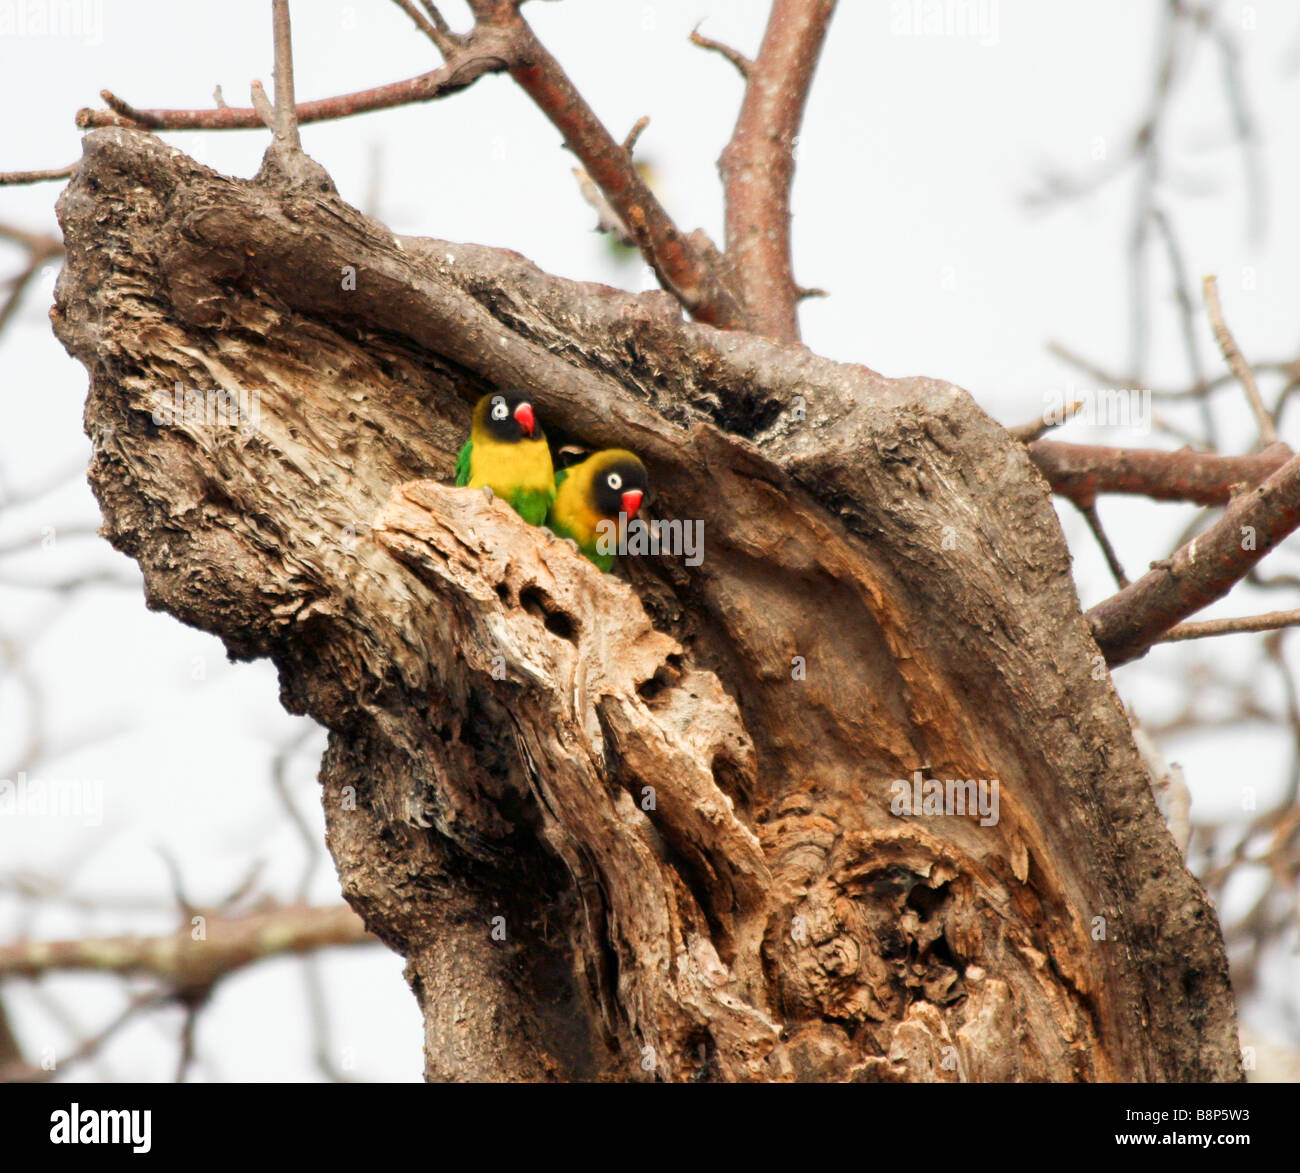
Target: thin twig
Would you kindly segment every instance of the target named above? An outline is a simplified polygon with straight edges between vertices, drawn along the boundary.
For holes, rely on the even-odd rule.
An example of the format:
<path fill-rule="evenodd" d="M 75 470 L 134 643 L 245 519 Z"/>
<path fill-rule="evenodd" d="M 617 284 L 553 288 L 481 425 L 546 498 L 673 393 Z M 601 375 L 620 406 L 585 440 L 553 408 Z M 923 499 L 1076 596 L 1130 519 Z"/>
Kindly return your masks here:
<path fill-rule="evenodd" d="M 1227 634 L 1260 632 L 1300 625 L 1300 609 L 1272 612 L 1246 617 L 1228 618 L 1178 624 L 1161 635 L 1158 642 L 1167 642 L 1196 639 Z"/>
<path fill-rule="evenodd" d="M 1164 242 L 1174 280 L 1182 336 L 1189 367 L 1194 380 L 1193 386 L 1186 392 L 1199 400 L 1205 434 L 1203 443 L 1212 445 L 1217 431 L 1207 388 L 1206 379 L 1197 344 L 1196 307 L 1183 255 L 1170 219 L 1162 209 L 1157 207 L 1152 210 L 1151 217 Z"/>
<path fill-rule="evenodd" d="M 64 1069 L 94 1057 L 121 1028 L 142 1012 L 162 1006 L 172 1001 L 172 996 L 169 992 L 150 991 L 134 996 L 126 1007 L 103 1028 L 93 1036 L 82 1043 L 60 1061 Z M 57 1066 L 47 1069 L 43 1067 L 25 1066 L 0 1069 L 0 1082 L 50 1082 L 61 1073 Z"/>
<path fill-rule="evenodd" d="M 1222 68 L 1225 96 L 1235 133 L 1241 147 L 1246 179 L 1244 186 L 1250 207 L 1249 233 L 1251 241 L 1259 241 L 1263 236 L 1267 210 L 1264 202 L 1268 190 L 1260 157 L 1259 142 L 1254 120 L 1246 100 L 1240 64 L 1240 53 L 1238 44 L 1221 24 L 1215 23 L 1211 30 L 1212 41 L 1218 46 Z"/>
<path fill-rule="evenodd" d="M 1068 404 L 1059 414 L 1059 418 L 1050 418 L 1045 414 L 1024 424 L 1012 426 L 1007 429 L 1010 435 L 1026 444 L 1037 440 L 1050 430 L 1063 425 L 1084 406 L 1085 400 L 1079 399 Z"/>
<path fill-rule="evenodd" d="M 1257 422 L 1260 446 L 1264 446 L 1276 442 L 1277 434 L 1274 422 L 1263 402 L 1252 369 L 1243 356 L 1225 321 L 1217 289 L 1217 279 L 1212 275 L 1207 275 L 1203 280 L 1203 290 L 1207 311 L 1216 340 L 1227 364 L 1243 387 Z"/>
<path fill-rule="evenodd" d="M 100 96 L 111 109 L 123 117 L 129 119 L 145 128 L 158 129 L 158 120 L 148 112 L 139 110 L 107 89 L 101 89 Z"/>
<path fill-rule="evenodd" d="M 272 786 L 304 845 L 305 861 L 297 892 L 298 901 L 304 903 L 309 899 L 311 882 L 318 863 L 322 857 L 321 841 L 294 802 L 290 791 L 286 774 L 288 763 L 292 756 L 308 739 L 315 730 L 309 726 L 300 731 L 287 743 L 278 749 L 272 760 L 271 773 Z"/>
<path fill-rule="evenodd" d="M 353 1082 L 352 1078 L 334 1062 L 334 1049 L 328 1004 L 322 979 L 320 960 L 317 956 L 309 954 L 302 958 L 302 972 L 309 1015 L 313 1028 L 313 1054 L 317 1067 L 326 1078 L 335 1083 Z"/>
<path fill-rule="evenodd" d="M 721 42 L 712 39 L 699 33 L 697 25 L 690 35 L 690 41 L 696 45 L 719 54 L 726 58 L 736 68 L 743 78 L 748 78 L 754 63 L 747 57 L 735 49 Z"/>
<path fill-rule="evenodd" d="M 28 252 L 27 264 L 8 281 L 9 293 L 0 304 L 0 332 L 16 311 L 26 289 L 47 262 L 63 255 L 64 249 L 62 241 L 53 235 L 30 232 L 10 225 L 0 224 L 0 238 L 9 240 L 24 247 Z"/>
<path fill-rule="evenodd" d="M 1105 558 L 1109 568 L 1118 585 L 1121 589 L 1129 585 L 1129 581 L 1114 549 L 1101 523 L 1095 504 L 1076 506 L 1087 522 Z"/>
<path fill-rule="evenodd" d="M 411 0 L 393 0 L 403 10 L 436 47 L 446 60 L 457 48 L 455 39 L 446 23 L 433 5 L 425 3 L 424 7 L 431 14 L 427 16 L 418 9 Z"/>
<path fill-rule="evenodd" d="M 274 107 L 267 95 L 261 81 L 254 79 L 250 85 L 250 94 L 254 109 L 258 117 L 264 126 L 274 132 L 276 116 Z"/>
<path fill-rule="evenodd" d="M 432 0 L 421 0 L 422 5 L 440 34 L 448 38 L 455 38 L 451 30 L 449 25 Z"/>
<path fill-rule="evenodd" d="M 631 156 L 641 135 L 651 122 L 649 116 L 641 116 L 633 126 L 623 142 L 623 149 Z"/>
<path fill-rule="evenodd" d="M 1133 377 L 1120 375 L 1080 355 L 1059 341 L 1050 340 L 1045 347 L 1049 353 L 1106 387 L 1130 387 L 1137 381 Z M 1254 371 L 1283 375 L 1290 381 L 1300 382 L 1300 359 L 1270 360 L 1253 364 Z M 1179 400 L 1201 395 L 1201 391 L 1194 386 L 1190 388 L 1151 387 L 1152 399 Z M 1238 381 L 1230 371 L 1221 375 L 1206 378 L 1203 391 L 1208 394 L 1234 384 Z M 1197 446 L 1204 447 L 1206 442 L 1200 439 Z"/>
<path fill-rule="evenodd" d="M 1089 377 L 1102 386 L 1111 387 L 1126 387 L 1131 385 L 1134 380 L 1117 374 L 1104 368 L 1076 352 L 1057 340 L 1049 340 L 1046 346 L 1048 352 Z"/>
<path fill-rule="evenodd" d="M 194 1042 L 198 1015 L 202 1002 L 198 1000 L 189 1000 L 184 1003 L 184 1017 L 179 1037 L 179 1049 L 177 1067 L 173 1082 L 183 1083 L 194 1058 Z"/>
<path fill-rule="evenodd" d="M 0 172 L 0 186 L 9 185 L 22 185 L 68 178 L 73 174 L 75 163 L 62 168 L 42 170 Z"/>

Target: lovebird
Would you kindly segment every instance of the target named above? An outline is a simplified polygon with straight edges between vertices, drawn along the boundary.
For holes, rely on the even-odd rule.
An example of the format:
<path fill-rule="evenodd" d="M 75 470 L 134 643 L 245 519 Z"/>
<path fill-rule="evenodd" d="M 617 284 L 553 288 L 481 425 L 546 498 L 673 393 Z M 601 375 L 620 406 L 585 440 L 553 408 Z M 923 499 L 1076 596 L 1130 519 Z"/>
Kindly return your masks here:
<path fill-rule="evenodd" d="M 460 452 L 456 467 L 455 485 L 482 488 L 502 498 L 529 524 L 541 526 L 557 493 L 552 459 L 546 438 L 527 399 L 514 393 L 494 392 L 482 397 L 475 406 L 470 436 Z"/>
<path fill-rule="evenodd" d="M 603 520 L 618 524 L 619 514 L 626 514 L 629 520 L 635 516 L 648 489 L 648 477 L 645 467 L 634 453 L 622 449 L 607 449 L 595 453 L 571 467 L 560 470 L 556 475 L 556 495 L 545 523 L 556 536 L 572 540 L 583 554 L 603 572 L 608 572 L 614 564 L 615 553 L 598 551 L 597 542 L 602 535 L 597 528 Z M 604 532 L 613 540 L 617 541 L 617 530 Z"/>

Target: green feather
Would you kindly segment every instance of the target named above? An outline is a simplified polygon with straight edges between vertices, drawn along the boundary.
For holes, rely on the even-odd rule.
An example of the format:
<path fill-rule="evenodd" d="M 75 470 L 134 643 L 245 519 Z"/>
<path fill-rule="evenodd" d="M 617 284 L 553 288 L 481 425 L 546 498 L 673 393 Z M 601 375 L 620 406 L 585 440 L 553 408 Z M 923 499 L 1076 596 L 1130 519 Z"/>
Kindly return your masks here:
<path fill-rule="evenodd" d="M 558 538 L 574 541 L 583 555 L 605 574 L 610 572 L 616 560 L 616 554 L 602 553 L 597 550 L 595 537 L 583 542 L 576 532 L 555 517 L 553 511 L 546 520 L 548 527 Z"/>
<path fill-rule="evenodd" d="M 547 514 L 555 496 L 554 491 L 548 492 L 533 490 L 518 490 L 507 498 L 510 505 L 529 525 L 540 525 L 546 520 Z"/>
<path fill-rule="evenodd" d="M 468 484 L 470 477 L 470 469 L 471 453 L 473 443 L 472 439 L 467 439 L 460 452 L 457 460 L 455 472 L 455 485 L 462 488 Z"/>

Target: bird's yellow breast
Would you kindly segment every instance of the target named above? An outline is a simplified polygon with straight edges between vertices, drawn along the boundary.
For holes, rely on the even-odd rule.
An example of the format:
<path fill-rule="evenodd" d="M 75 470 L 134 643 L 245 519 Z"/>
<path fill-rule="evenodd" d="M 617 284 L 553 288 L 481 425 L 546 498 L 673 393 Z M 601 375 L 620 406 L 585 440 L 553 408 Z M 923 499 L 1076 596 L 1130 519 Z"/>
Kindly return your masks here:
<path fill-rule="evenodd" d="M 469 487 L 508 486 L 514 491 L 550 493 L 554 488 L 553 466 L 545 438 L 525 440 L 507 444 L 498 441 L 488 434 L 474 436 L 470 457 Z"/>
<path fill-rule="evenodd" d="M 583 465 L 577 465 L 564 479 L 557 489 L 555 502 L 552 512 L 571 532 L 575 540 L 582 544 L 593 542 L 596 535 L 596 527 L 603 518 L 590 504 L 590 486 L 592 478 L 588 469 Z"/>

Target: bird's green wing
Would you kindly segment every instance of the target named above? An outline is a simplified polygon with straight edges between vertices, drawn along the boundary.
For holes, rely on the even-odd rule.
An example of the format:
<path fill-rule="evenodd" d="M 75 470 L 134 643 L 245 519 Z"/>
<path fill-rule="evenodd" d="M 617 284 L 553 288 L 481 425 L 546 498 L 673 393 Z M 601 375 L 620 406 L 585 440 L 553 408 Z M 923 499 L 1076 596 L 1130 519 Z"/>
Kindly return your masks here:
<path fill-rule="evenodd" d="M 467 439 L 460 452 L 457 460 L 455 474 L 455 485 L 462 488 L 468 484 L 470 477 L 470 465 L 472 445 L 472 439 Z"/>
<path fill-rule="evenodd" d="M 562 484 L 569 474 L 569 468 L 562 468 L 555 471 L 555 484 L 557 488 Z"/>
<path fill-rule="evenodd" d="M 595 540 L 591 539 L 584 541 L 551 510 L 546 520 L 547 526 L 558 538 L 572 540 L 584 556 L 603 572 L 607 573 L 611 571 L 616 560 L 615 554 L 601 553 L 597 550 Z"/>
<path fill-rule="evenodd" d="M 539 491 L 535 490 L 518 490 L 510 496 L 509 503 L 529 525 L 541 525 L 546 521 L 549 510 L 556 497 L 554 490 Z"/>

